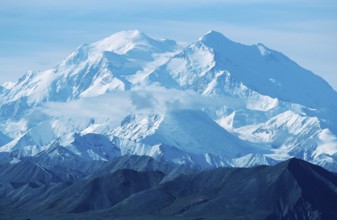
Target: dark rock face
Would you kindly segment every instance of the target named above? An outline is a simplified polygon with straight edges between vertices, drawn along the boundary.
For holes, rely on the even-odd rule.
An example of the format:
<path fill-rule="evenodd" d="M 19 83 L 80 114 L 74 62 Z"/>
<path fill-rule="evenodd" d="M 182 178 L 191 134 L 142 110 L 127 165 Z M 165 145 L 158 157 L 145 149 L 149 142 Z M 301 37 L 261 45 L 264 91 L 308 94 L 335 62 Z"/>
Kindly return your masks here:
<path fill-rule="evenodd" d="M 224 168 L 202 171 L 179 169 L 171 164 L 155 161 L 146 157 L 123 157 L 113 162 L 109 162 L 97 168 L 95 172 L 71 183 L 62 182 L 64 178 L 54 175 L 52 171 L 27 162 L 11 165 L 7 164 L 1 167 L 7 178 L 1 179 L 0 206 L 0 219 L 10 216 L 14 219 L 20 219 L 29 217 L 33 219 L 195 219 L 337 219 L 337 175 L 327 171 L 320 167 L 297 159 L 292 159 L 273 166 L 260 166 L 252 168 Z M 23 166 L 35 173 L 30 173 L 31 179 L 16 170 Z M 17 184 L 17 176 L 10 174 L 10 170 L 22 176 L 25 183 Z M 133 166 L 142 167 L 143 171 L 132 169 Z M 124 164 L 128 164 L 130 169 L 126 169 Z M 166 177 L 175 173 L 170 179 Z"/>

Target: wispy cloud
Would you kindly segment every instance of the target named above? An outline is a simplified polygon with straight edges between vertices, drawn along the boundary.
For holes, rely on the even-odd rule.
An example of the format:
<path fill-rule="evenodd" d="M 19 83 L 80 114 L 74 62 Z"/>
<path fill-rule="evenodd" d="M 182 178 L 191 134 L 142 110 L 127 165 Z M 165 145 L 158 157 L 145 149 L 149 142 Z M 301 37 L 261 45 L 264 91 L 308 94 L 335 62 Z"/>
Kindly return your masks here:
<path fill-rule="evenodd" d="M 79 100 L 75 100 L 65 103 L 51 102 L 46 104 L 38 110 L 52 117 L 65 117 L 81 119 L 85 119 L 94 118 L 98 121 L 103 121 L 108 118 L 114 121 L 119 122 L 129 115 L 138 113 L 149 114 L 163 114 L 169 112 L 180 110 L 199 110 L 204 108 L 224 106 L 225 105 L 238 106 L 244 104 L 230 98 L 205 97 L 192 91 L 185 91 L 173 89 L 166 89 L 159 87 L 149 86 L 151 87 L 140 87 L 130 91 L 124 92 L 116 92 L 94 97 L 83 98 Z"/>

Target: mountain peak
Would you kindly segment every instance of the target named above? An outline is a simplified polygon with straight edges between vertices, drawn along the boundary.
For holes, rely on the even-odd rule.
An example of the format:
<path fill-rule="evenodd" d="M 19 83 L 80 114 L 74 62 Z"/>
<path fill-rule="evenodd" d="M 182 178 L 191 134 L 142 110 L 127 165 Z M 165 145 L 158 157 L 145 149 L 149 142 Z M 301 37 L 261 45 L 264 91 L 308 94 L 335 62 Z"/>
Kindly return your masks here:
<path fill-rule="evenodd" d="M 137 40 L 138 39 L 142 39 L 146 38 L 145 39 L 149 38 L 149 37 L 139 30 L 137 29 L 133 29 L 135 30 L 127 30 L 118 32 L 113 34 L 108 37 L 108 38 L 113 37 L 123 37 L 129 39 Z"/>
<path fill-rule="evenodd" d="M 222 44 L 222 43 L 227 41 L 228 42 L 234 42 L 232 41 L 226 37 L 221 33 L 213 30 L 212 30 L 202 36 L 199 40 L 200 41 L 207 45 L 211 45 Z"/>
<path fill-rule="evenodd" d="M 128 31 L 124 31 L 118 32 L 104 39 L 93 44 L 94 47 L 100 50 L 108 51 L 112 51 L 118 54 L 124 54 L 137 46 L 135 45 L 151 45 L 155 40 L 142 33 L 141 31 L 137 30 L 126 30 Z"/>
<path fill-rule="evenodd" d="M 202 38 L 205 37 L 217 37 L 215 36 L 220 37 L 224 37 L 224 35 L 220 32 L 213 30 L 211 30 L 207 32 L 202 36 Z"/>
<path fill-rule="evenodd" d="M 95 51 L 106 51 L 113 52 L 119 55 L 128 54 L 136 48 L 136 54 L 141 51 L 145 52 L 145 53 L 174 51 L 176 49 L 177 45 L 175 41 L 166 39 L 162 40 L 155 39 L 150 37 L 138 30 L 128 30 L 124 31 L 120 31 L 102 40 L 96 42 L 90 45 Z"/>

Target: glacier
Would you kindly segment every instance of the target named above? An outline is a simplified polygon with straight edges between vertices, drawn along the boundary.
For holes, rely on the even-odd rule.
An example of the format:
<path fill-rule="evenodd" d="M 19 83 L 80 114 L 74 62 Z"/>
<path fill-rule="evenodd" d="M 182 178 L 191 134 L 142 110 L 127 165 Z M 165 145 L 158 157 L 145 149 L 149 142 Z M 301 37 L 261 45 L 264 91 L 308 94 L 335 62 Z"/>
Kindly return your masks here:
<path fill-rule="evenodd" d="M 82 45 L 66 58 L 53 68 L 45 71 L 28 71 L 16 83 L 5 83 L 0 88 L 0 163 L 12 162 L 34 158 L 51 158 L 68 161 L 69 166 L 74 166 L 73 160 L 83 160 L 104 161 L 123 155 L 143 155 L 180 164 L 209 168 L 225 166 L 248 167 L 263 164 L 270 165 L 295 157 L 320 165 L 332 171 L 337 171 L 337 94 L 328 83 L 310 71 L 301 67 L 280 52 L 270 49 L 261 43 L 254 45 L 245 45 L 232 41 L 217 31 L 210 31 L 194 42 L 184 45 L 168 39 L 154 39 L 137 30 L 120 31 L 98 42 Z"/>

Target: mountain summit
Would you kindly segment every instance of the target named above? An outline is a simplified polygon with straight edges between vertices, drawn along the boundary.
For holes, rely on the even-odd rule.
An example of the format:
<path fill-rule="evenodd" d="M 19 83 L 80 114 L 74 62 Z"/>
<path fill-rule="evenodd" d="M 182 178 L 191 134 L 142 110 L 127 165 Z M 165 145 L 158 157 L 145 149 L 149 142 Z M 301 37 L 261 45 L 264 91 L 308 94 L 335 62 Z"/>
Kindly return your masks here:
<path fill-rule="evenodd" d="M 152 50 L 163 51 L 167 50 L 169 51 L 173 49 L 176 45 L 175 41 L 169 40 L 156 40 L 146 35 L 138 30 L 131 30 L 119 32 L 93 44 L 93 48 L 100 49 L 103 51 L 110 51 L 120 55 L 125 54 L 133 50 Z"/>
<path fill-rule="evenodd" d="M 301 158 L 333 170 L 337 170 L 337 124 L 336 107 L 337 93 L 322 78 L 301 67 L 281 53 L 268 48 L 262 44 L 252 45 L 244 45 L 230 40 L 217 31 L 210 31 L 196 41 L 183 47 L 172 40 L 160 40 L 152 38 L 136 30 L 118 32 L 98 42 L 82 45 L 53 69 L 40 72 L 27 72 L 13 85 L 0 88 L 0 162 L 15 162 L 39 155 L 54 155 L 56 151 L 50 151 L 51 147 L 56 145 L 77 159 L 90 160 L 109 160 L 118 155 L 144 155 L 163 160 L 206 168 L 224 166 L 254 166 L 258 164 L 273 164 L 291 157 Z"/>
<path fill-rule="evenodd" d="M 212 47 L 220 44 L 224 44 L 228 43 L 228 45 L 235 43 L 236 42 L 232 41 L 226 37 L 221 33 L 213 30 L 212 30 L 204 34 L 200 39 L 199 37 L 199 41 L 203 42 L 206 45 L 210 47 Z"/>
<path fill-rule="evenodd" d="M 228 70 L 235 79 L 241 82 L 249 88 L 254 90 L 263 95 L 266 95 L 283 101 L 297 103 L 312 108 L 332 107 L 336 110 L 337 106 L 336 102 L 337 98 L 336 93 L 323 79 L 309 71 L 304 69 L 281 53 L 270 49 L 261 44 L 253 45 L 243 45 L 232 41 L 228 39 L 219 32 L 211 31 L 204 35 L 199 41 L 213 51 L 215 62 L 217 63 L 216 67 L 222 69 Z"/>

